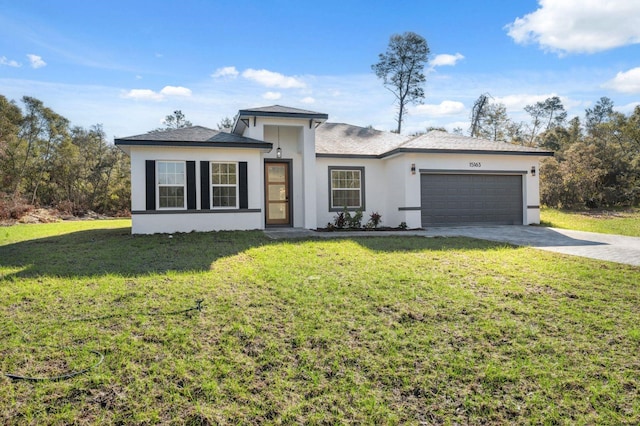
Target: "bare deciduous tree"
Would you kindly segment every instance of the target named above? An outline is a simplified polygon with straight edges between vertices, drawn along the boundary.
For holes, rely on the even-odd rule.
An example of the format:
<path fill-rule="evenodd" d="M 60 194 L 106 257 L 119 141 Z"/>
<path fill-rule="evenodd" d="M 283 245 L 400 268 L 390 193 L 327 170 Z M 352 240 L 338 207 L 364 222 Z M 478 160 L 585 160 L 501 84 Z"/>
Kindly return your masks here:
<path fill-rule="evenodd" d="M 424 67 L 428 61 L 428 56 L 430 51 L 426 41 L 422 36 L 412 32 L 406 32 L 402 34 L 395 34 L 391 36 L 386 52 L 379 55 L 379 62 L 372 65 L 372 69 L 378 78 L 382 79 L 385 87 L 393 93 L 398 104 L 397 127 L 395 132 L 400 133 L 407 106 L 410 103 L 419 103 L 424 99 L 425 95 L 422 85 L 426 80 L 424 73 Z"/>

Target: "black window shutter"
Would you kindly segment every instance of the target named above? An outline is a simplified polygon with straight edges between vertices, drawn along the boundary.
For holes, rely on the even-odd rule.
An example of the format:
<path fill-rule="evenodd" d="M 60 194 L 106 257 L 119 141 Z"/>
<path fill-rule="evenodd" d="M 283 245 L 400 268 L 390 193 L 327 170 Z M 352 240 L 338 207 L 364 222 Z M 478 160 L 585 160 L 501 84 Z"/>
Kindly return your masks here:
<path fill-rule="evenodd" d="M 187 209 L 196 209 L 196 161 L 186 161 L 187 183 Z"/>
<path fill-rule="evenodd" d="M 239 185 L 239 209 L 248 209 L 248 187 L 247 166 L 247 162 L 239 162 L 239 175 L 238 179 Z"/>
<path fill-rule="evenodd" d="M 205 210 L 210 209 L 210 184 L 209 161 L 201 161 L 200 164 L 201 188 L 201 209 Z"/>
<path fill-rule="evenodd" d="M 146 210 L 155 210 L 156 208 L 155 172 L 155 160 L 145 160 L 145 184 L 146 206 Z"/>

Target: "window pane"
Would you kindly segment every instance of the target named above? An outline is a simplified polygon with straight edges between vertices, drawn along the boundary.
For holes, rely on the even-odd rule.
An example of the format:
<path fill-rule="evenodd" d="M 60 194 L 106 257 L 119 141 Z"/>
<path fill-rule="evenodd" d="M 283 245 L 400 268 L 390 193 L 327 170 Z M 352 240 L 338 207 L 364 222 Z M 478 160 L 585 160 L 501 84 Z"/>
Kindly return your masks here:
<path fill-rule="evenodd" d="M 286 201 L 286 189 L 285 185 L 279 184 L 268 184 L 268 195 L 270 201 Z"/>
<path fill-rule="evenodd" d="M 185 181 L 185 164 L 182 162 L 158 162 L 158 177 L 157 175 L 158 184 L 163 185 L 184 185 Z"/>
<path fill-rule="evenodd" d="M 175 183 L 178 184 L 184 184 L 185 182 L 185 176 L 184 167 L 177 167 L 182 170 L 178 170 L 174 176 Z"/>
<path fill-rule="evenodd" d="M 212 185 L 234 185 L 237 183 L 236 170 L 236 163 L 212 163 L 211 171 L 211 179 Z"/>
<path fill-rule="evenodd" d="M 236 207 L 236 187 L 213 187 L 213 197 L 212 203 L 213 207 Z"/>
<path fill-rule="evenodd" d="M 212 163 L 211 169 L 212 173 L 211 179 L 212 185 L 212 207 L 237 207 L 236 193 L 237 189 L 236 184 L 237 180 L 235 163 Z"/>
<path fill-rule="evenodd" d="M 164 208 L 184 208 L 184 187 L 159 187 L 159 207 Z"/>
<path fill-rule="evenodd" d="M 283 220 L 287 218 L 286 204 L 282 203 L 269 203 L 268 206 L 267 213 L 268 219 L 273 220 L 279 220 L 279 219 Z"/>
<path fill-rule="evenodd" d="M 361 195 L 362 187 L 362 171 L 355 169 L 340 169 L 338 170 L 331 170 L 331 207 L 339 209 L 343 207 L 358 208 L 362 207 Z"/>
<path fill-rule="evenodd" d="M 350 207 L 361 207 L 360 198 L 360 190 L 332 190 L 333 202 L 333 208 Z"/>
<path fill-rule="evenodd" d="M 358 189 L 361 187 L 360 174 L 360 170 L 333 170 L 332 173 L 331 184 L 333 189 L 350 188 Z"/>
<path fill-rule="evenodd" d="M 268 168 L 268 178 L 269 182 L 278 183 L 285 182 L 285 166 L 281 165 L 269 165 Z"/>

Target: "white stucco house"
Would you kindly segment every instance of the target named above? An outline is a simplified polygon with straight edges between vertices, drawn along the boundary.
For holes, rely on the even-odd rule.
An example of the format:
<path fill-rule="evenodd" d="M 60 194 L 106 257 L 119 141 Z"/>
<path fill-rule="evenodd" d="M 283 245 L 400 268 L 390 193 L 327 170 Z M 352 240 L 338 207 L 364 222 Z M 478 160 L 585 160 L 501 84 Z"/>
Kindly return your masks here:
<path fill-rule="evenodd" d="M 241 110 L 229 133 L 198 126 L 115 139 L 115 144 L 127 153 L 131 158 L 132 232 L 136 234 L 223 230 L 244 230 L 274 227 L 294 227 L 312 229 L 325 227 L 346 206 L 350 211 L 363 210 L 365 222 L 371 212 L 380 213 L 384 226 L 397 226 L 404 221 L 409 228 L 470 224 L 539 224 L 539 160 L 554 153 L 540 149 L 467 137 L 436 131 L 413 137 L 345 124 L 329 123 L 327 114 L 276 105 Z"/>

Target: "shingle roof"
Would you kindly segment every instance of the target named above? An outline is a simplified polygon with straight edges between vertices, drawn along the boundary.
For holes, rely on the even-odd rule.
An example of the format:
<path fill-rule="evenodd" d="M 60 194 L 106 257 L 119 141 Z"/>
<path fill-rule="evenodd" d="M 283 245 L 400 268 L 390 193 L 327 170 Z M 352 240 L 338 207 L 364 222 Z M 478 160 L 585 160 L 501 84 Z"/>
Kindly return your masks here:
<path fill-rule="evenodd" d="M 200 126 L 193 126 L 184 128 L 162 131 L 156 131 L 138 135 L 123 138 L 119 138 L 119 140 L 128 140 L 132 141 L 136 140 L 155 141 L 172 141 L 195 142 L 201 142 L 206 141 L 220 132 L 218 131 Z"/>
<path fill-rule="evenodd" d="M 122 146 L 187 146 L 192 147 L 196 146 L 219 147 L 257 148 L 266 149 L 272 149 L 271 143 L 221 131 L 215 130 L 200 126 L 189 127 L 165 131 L 152 132 L 144 134 L 122 138 L 115 139 L 115 144 Z"/>
<path fill-rule="evenodd" d="M 327 119 L 328 115 L 324 113 L 290 107 L 283 106 L 279 105 L 273 105 L 271 106 L 261 107 L 245 109 L 239 111 L 240 115 L 262 114 L 267 115 L 286 115 L 307 116 L 310 118 L 316 118 Z"/>
<path fill-rule="evenodd" d="M 405 150 L 453 151 L 478 151 L 520 153 L 547 155 L 553 154 L 551 152 L 538 148 L 519 145 L 498 141 L 476 138 L 434 130 L 422 135 L 413 138 L 402 144 L 398 149 Z"/>
<path fill-rule="evenodd" d="M 316 154 L 322 156 L 358 156 L 380 158 L 403 152 L 477 152 L 506 154 L 552 156 L 552 152 L 536 148 L 463 136 L 440 131 L 432 131 L 426 134 L 414 137 L 400 135 L 393 133 L 341 123 L 322 123 L 316 130 Z M 173 130 L 153 132 L 139 135 L 116 139 L 115 144 L 123 147 L 134 146 L 185 146 L 230 147 L 272 149 L 271 143 L 245 137 L 235 134 L 199 126 L 194 126 Z M 287 107 L 273 106 L 259 109 L 278 110 L 290 110 L 305 111 Z"/>
<path fill-rule="evenodd" d="M 325 123 L 316 128 L 316 154 L 360 155 L 378 156 L 399 146 L 408 139 L 407 137 L 393 133 L 341 123 Z"/>
<path fill-rule="evenodd" d="M 316 128 L 316 153 L 322 156 L 365 156 L 381 158 L 401 152 L 476 152 L 548 156 L 554 153 L 537 148 L 462 136 L 441 131 L 432 131 L 426 134 L 414 137 L 408 136 L 345 124 L 325 123 Z"/>

